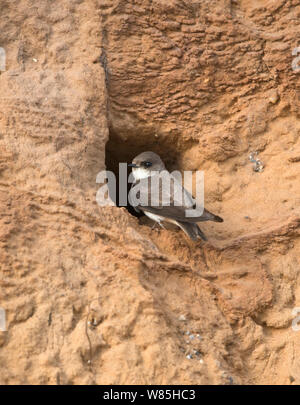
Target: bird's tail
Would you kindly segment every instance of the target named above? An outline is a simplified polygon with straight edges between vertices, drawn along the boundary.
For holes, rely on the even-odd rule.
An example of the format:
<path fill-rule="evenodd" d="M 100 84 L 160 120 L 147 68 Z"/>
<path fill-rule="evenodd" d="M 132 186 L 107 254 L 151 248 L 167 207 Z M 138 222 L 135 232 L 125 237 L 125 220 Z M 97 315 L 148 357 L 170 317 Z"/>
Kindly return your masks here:
<path fill-rule="evenodd" d="M 212 213 L 213 217 L 212 221 L 219 222 L 224 222 L 223 218 L 222 218 L 219 216 L 213 214 Z"/>
<path fill-rule="evenodd" d="M 202 221 L 204 220 L 208 220 L 216 222 L 222 222 L 224 221 L 220 216 L 216 215 L 205 209 L 203 214 L 202 217 Z"/>
<path fill-rule="evenodd" d="M 216 215 L 205 209 L 204 208 L 202 215 L 198 217 L 199 216 L 187 217 L 185 218 L 185 222 L 194 223 L 199 222 L 210 221 L 219 222 L 223 222 L 223 220 L 220 216 Z"/>
<path fill-rule="evenodd" d="M 207 241 L 207 239 L 205 235 L 201 230 L 197 224 L 196 223 L 198 235 L 203 241 Z"/>
<path fill-rule="evenodd" d="M 196 223 L 192 223 L 176 221 L 178 225 L 192 240 L 196 240 L 199 236 L 202 240 L 207 241 L 207 238 Z"/>

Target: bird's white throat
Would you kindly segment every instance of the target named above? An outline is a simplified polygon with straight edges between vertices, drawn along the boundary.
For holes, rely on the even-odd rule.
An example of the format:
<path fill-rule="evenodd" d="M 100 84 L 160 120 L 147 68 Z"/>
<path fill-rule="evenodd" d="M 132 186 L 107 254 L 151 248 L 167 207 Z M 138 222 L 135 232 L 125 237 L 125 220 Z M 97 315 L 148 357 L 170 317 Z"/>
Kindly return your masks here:
<path fill-rule="evenodd" d="M 146 168 L 133 168 L 132 172 L 135 179 L 136 180 L 140 180 L 151 176 L 158 172 L 154 172 L 150 170 L 144 169 Z"/>

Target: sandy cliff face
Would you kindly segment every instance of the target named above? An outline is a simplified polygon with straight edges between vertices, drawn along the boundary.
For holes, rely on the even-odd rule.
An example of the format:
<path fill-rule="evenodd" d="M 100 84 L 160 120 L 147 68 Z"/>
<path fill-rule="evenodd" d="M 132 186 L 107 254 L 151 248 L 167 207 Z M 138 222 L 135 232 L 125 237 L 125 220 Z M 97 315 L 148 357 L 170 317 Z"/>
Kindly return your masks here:
<path fill-rule="evenodd" d="M 300 22 L 300 2 L 295 0 L 234 1 L 116 0 L 39 1 L 38 7 L 30 0 L 4 1 L 0 2 L 0 46 L 6 50 L 6 71 L 0 73 L 0 306 L 6 309 L 8 332 L 0 332 L 0 380 L 2 384 L 26 383 L 41 384 L 162 384 L 300 383 L 299 345 L 300 333 L 292 330 L 292 309 L 300 305 L 299 257 L 300 195 L 300 119 L 300 72 L 292 69 L 292 51 L 298 44 Z M 224 224 L 208 223 L 202 226 L 210 242 L 190 242 L 180 231 L 152 230 L 147 221 L 131 216 L 126 209 L 117 207 L 99 208 L 96 203 L 96 174 L 104 168 L 115 169 L 119 162 L 130 161 L 137 153 L 150 149 L 159 153 L 170 169 L 205 170 L 206 207 L 224 218 Z M 248 155 L 256 150 L 264 166 L 263 172 L 255 172 Z"/>

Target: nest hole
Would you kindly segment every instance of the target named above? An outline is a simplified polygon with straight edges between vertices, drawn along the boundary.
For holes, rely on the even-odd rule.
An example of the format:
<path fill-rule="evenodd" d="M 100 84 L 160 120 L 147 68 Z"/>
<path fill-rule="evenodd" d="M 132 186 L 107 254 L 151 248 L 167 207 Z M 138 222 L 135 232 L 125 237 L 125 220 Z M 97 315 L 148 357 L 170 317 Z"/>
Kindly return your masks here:
<path fill-rule="evenodd" d="M 176 144 L 173 138 L 173 145 L 171 140 L 161 140 L 154 134 L 133 134 L 119 134 L 112 130 L 110 130 L 108 142 L 106 144 L 106 149 L 105 158 L 106 170 L 112 171 L 116 177 L 116 199 L 112 198 L 112 194 L 110 191 L 109 193 L 115 204 L 119 207 L 119 163 L 128 163 L 132 162 L 133 158 L 139 154 L 146 151 L 152 151 L 158 154 L 164 162 L 168 170 L 174 170 L 178 165 L 176 148 Z M 138 218 L 144 215 L 136 212 L 134 208 L 129 204 L 127 199 L 127 204 L 126 208 L 130 214 Z M 132 183 L 128 183 L 127 187 L 128 193 Z M 128 166 L 128 177 L 131 171 L 131 170 Z"/>

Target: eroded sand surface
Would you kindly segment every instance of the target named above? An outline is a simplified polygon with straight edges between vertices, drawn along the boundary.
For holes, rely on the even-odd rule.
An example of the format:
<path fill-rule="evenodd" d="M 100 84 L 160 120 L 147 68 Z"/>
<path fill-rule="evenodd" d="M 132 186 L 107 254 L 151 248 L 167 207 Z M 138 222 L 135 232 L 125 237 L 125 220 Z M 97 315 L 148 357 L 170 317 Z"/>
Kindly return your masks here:
<path fill-rule="evenodd" d="M 295 0 L 232 1 L 200 0 L 179 1 L 175 0 L 105 0 L 49 1 L 12 0 L 0 2 L 0 45 L 7 53 L 6 71 L 0 74 L 0 303 L 7 313 L 7 332 L 0 332 L 0 384 L 17 384 L 295 384 L 300 384 L 300 333 L 292 330 L 293 308 L 300 305 L 300 239 L 300 136 L 300 73 L 292 70 L 292 50 L 298 46 L 300 22 L 300 2 Z M 224 224 L 206 223 L 201 227 L 209 239 L 208 243 L 188 241 L 181 231 L 153 230 L 143 218 L 136 219 L 124 207 L 99 208 L 95 202 L 97 173 L 105 168 L 114 169 L 119 161 L 129 161 L 138 153 L 149 149 L 160 153 L 169 169 L 205 170 L 206 207 L 224 218 Z M 263 172 L 254 172 L 248 155 L 256 150 L 264 166 Z"/>

